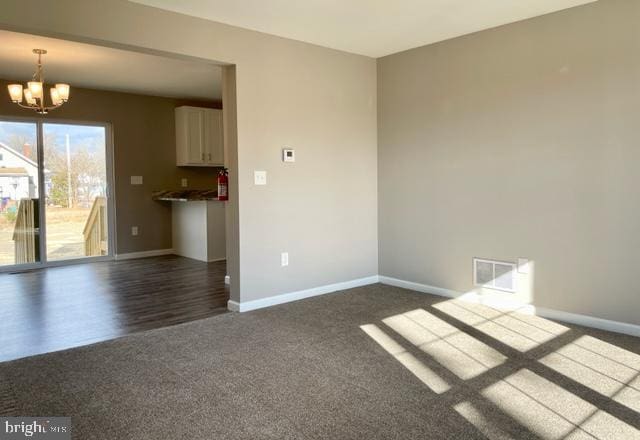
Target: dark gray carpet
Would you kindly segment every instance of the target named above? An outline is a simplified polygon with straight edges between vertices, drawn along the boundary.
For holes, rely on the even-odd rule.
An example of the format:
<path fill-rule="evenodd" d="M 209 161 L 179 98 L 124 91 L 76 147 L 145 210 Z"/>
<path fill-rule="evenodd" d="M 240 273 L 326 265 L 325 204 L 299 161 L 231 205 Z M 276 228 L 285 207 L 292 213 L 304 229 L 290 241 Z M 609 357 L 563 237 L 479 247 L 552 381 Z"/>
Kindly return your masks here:
<path fill-rule="evenodd" d="M 474 321 L 484 310 L 457 315 L 442 305 L 446 299 L 382 285 L 373 285 L 243 314 L 228 314 L 173 327 L 151 331 L 85 347 L 0 364 L 0 410 L 4 415 L 71 416 L 76 439 L 335 439 L 634 438 L 639 436 L 640 420 L 635 398 L 640 392 L 639 362 L 640 339 L 572 326 L 559 333 L 553 323 L 515 318 L 477 326 Z M 413 320 L 387 318 L 416 310 L 433 318 L 434 328 L 420 329 Z M 537 341 L 525 350 L 520 346 L 527 341 Z M 440 338 L 433 342 L 422 340 L 429 335 Z"/>

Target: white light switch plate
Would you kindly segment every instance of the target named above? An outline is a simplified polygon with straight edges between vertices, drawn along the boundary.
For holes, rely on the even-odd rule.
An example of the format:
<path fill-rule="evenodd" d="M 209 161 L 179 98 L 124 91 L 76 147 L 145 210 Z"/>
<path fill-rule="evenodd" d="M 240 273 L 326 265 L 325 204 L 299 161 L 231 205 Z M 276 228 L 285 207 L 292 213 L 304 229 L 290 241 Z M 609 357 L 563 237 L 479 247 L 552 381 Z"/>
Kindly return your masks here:
<path fill-rule="evenodd" d="M 131 185 L 142 185 L 143 183 L 143 177 L 141 176 L 131 176 Z"/>
<path fill-rule="evenodd" d="M 138 232 L 138 227 L 136 226 L 132 226 L 131 231 L 131 235 L 133 236 L 137 236 L 139 231 Z"/>
<path fill-rule="evenodd" d="M 257 185 L 266 185 L 267 183 L 267 172 L 265 171 L 254 171 L 254 184 Z"/>
<path fill-rule="evenodd" d="M 281 254 L 281 266 L 288 266 L 289 262 L 289 259 L 288 252 L 284 252 L 282 253 Z"/>

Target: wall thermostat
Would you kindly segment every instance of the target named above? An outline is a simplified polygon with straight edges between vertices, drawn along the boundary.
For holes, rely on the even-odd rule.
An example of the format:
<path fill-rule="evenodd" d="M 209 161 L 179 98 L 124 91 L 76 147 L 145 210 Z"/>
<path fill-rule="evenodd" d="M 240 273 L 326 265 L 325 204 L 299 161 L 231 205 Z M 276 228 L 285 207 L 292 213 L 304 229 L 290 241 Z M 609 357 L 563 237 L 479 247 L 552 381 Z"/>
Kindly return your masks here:
<path fill-rule="evenodd" d="M 283 162 L 295 162 L 295 153 L 293 149 L 290 149 L 286 148 L 282 150 L 282 158 Z"/>

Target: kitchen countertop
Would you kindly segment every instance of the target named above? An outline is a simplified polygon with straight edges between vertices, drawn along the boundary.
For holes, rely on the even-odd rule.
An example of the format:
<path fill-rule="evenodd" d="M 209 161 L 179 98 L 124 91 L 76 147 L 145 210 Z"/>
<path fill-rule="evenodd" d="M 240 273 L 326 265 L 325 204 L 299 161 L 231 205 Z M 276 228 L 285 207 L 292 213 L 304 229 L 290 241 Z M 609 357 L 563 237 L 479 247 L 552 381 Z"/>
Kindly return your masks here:
<path fill-rule="evenodd" d="M 158 201 L 186 202 L 193 201 L 218 201 L 217 190 L 210 189 L 206 190 L 170 190 L 154 191 L 152 194 L 152 199 Z"/>

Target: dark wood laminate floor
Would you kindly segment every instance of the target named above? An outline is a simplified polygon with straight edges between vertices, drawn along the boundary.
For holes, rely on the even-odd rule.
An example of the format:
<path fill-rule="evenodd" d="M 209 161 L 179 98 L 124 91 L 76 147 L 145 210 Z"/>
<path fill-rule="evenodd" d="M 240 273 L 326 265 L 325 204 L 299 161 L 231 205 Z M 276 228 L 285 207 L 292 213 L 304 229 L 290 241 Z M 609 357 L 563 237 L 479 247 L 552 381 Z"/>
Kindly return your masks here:
<path fill-rule="evenodd" d="M 206 263 L 177 256 L 164 256 L 141 259 L 95 263 L 49 268 L 14 274 L 0 274 L 0 362 L 83 345 L 114 338 L 127 334 L 197 320 L 225 312 L 229 295 L 224 280 L 226 269 L 225 262 Z"/>

